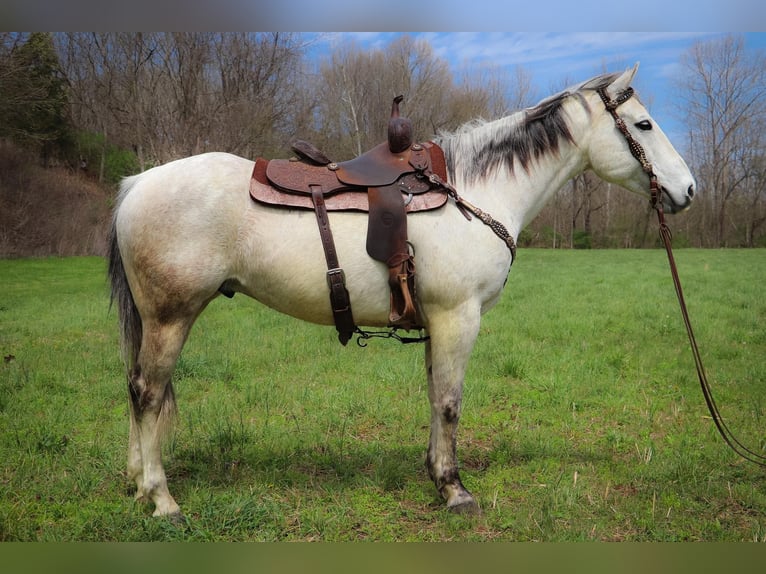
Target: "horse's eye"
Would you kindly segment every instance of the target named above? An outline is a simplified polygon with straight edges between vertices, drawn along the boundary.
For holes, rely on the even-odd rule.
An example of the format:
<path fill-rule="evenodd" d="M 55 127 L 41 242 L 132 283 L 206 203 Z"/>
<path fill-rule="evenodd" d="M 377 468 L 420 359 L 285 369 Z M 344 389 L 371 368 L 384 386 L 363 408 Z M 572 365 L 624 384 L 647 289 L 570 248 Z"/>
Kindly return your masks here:
<path fill-rule="evenodd" d="M 647 131 L 652 129 L 652 125 L 650 121 L 647 120 L 643 120 L 635 124 L 636 127 L 643 131 Z"/>

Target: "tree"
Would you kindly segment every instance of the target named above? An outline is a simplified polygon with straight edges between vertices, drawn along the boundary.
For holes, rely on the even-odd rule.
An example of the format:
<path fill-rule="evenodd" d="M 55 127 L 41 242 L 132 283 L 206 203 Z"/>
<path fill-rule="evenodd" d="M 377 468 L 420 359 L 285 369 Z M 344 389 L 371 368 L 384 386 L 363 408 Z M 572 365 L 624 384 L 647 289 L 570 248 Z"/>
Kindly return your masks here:
<path fill-rule="evenodd" d="M 304 131 L 311 122 L 314 103 L 302 56 L 306 46 L 297 35 L 281 33 L 228 33 L 217 35 L 213 40 L 213 66 L 216 78 L 211 78 L 214 91 L 219 94 L 211 111 L 214 119 L 209 129 L 212 138 L 232 152 L 251 157 L 258 153 L 270 156 L 284 152 L 287 141 L 293 138 L 297 132 Z"/>
<path fill-rule="evenodd" d="M 451 130 L 472 119 L 479 117 L 493 119 L 508 109 L 506 97 L 509 88 L 501 83 L 505 76 L 500 75 L 486 87 L 476 79 L 482 77 L 468 73 L 456 80 L 447 62 L 435 55 L 429 42 L 406 35 L 397 38 L 382 49 L 364 50 L 352 43 L 344 43 L 337 48 L 320 65 L 317 92 L 323 96 L 317 106 L 318 141 L 332 157 L 341 159 L 357 155 L 386 139 L 387 121 L 393 97 L 403 94 L 402 114 L 412 119 L 415 138 L 424 140 L 435 136 L 438 132 Z"/>
<path fill-rule="evenodd" d="M 296 35 L 282 33 L 66 33 L 57 36 L 72 94 L 77 125 L 85 131 L 98 133 L 103 146 L 99 163 L 103 166 L 111 145 L 130 150 L 137 156 L 141 169 L 184 156 L 211 150 L 227 151 L 250 157 L 284 148 L 285 131 L 295 129 L 292 123 L 295 112 L 304 110 L 307 102 L 298 98 L 304 88 L 302 63 L 303 45 Z"/>
<path fill-rule="evenodd" d="M 24 39 L 21 35 L 4 35 L 3 50 L 0 57 L 0 134 L 39 152 L 44 164 L 66 146 L 69 140 L 70 132 L 66 83 L 61 71 L 57 54 L 50 33 L 34 32 Z"/>
<path fill-rule="evenodd" d="M 730 35 L 719 40 L 696 43 L 681 59 L 683 72 L 679 78 L 678 83 L 689 129 L 689 143 L 692 165 L 703 193 L 703 226 L 708 219 L 713 231 L 707 243 L 718 247 L 732 244 L 753 243 L 753 238 L 742 237 L 741 228 L 746 227 L 750 233 L 760 226 L 763 215 L 763 198 L 762 165 L 764 156 L 763 119 L 766 114 L 766 59 L 762 53 L 749 54 L 745 52 L 743 37 Z M 745 197 L 749 197 L 750 204 L 747 209 L 752 214 L 761 214 L 742 226 L 743 217 L 734 211 L 734 207 L 742 202 Z"/>
<path fill-rule="evenodd" d="M 79 153 L 88 164 L 96 166 L 99 182 L 108 179 L 110 149 L 120 148 L 133 151 L 141 170 L 162 158 L 157 139 L 160 128 L 163 96 L 159 86 L 160 79 L 157 71 L 159 35 L 139 33 L 65 33 L 57 36 L 63 66 L 70 88 L 73 119 L 80 133 L 78 139 Z"/>

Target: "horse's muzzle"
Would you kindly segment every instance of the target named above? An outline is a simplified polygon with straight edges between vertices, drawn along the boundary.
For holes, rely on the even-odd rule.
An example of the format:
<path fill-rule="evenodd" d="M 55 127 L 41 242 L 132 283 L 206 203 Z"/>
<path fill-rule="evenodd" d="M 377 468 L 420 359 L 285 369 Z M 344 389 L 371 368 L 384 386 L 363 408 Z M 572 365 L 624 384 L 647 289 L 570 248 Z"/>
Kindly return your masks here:
<path fill-rule="evenodd" d="M 677 203 L 665 187 L 661 187 L 663 205 L 664 211 L 675 214 L 682 212 L 689 208 L 695 193 L 695 185 L 691 183 L 683 197 L 683 203 Z"/>

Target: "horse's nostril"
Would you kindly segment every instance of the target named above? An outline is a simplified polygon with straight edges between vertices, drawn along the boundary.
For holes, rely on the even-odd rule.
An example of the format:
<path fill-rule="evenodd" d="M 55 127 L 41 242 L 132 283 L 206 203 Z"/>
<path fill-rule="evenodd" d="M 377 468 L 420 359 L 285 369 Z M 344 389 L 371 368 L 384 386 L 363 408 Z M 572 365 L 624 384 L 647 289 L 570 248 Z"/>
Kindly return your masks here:
<path fill-rule="evenodd" d="M 690 199 L 691 199 L 694 197 L 695 193 L 694 184 L 690 185 L 687 191 L 687 194 Z"/>

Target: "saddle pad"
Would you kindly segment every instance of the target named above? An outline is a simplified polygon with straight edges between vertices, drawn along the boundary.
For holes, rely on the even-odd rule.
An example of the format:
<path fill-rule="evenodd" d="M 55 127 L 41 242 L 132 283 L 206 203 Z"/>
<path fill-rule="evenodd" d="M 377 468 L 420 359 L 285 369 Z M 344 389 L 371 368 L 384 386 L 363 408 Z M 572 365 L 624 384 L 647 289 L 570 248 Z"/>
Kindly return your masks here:
<path fill-rule="evenodd" d="M 262 183 L 256 173 L 259 167 L 257 162 L 250 183 L 250 195 L 256 201 L 263 204 L 279 207 L 314 210 L 314 206 L 310 195 L 306 195 L 283 192 L 267 184 Z M 367 193 L 353 192 L 339 192 L 325 197 L 326 210 L 331 211 L 352 211 L 369 212 Z M 403 194 L 404 201 L 408 202 L 405 208 L 406 213 L 410 213 L 435 209 L 442 207 L 447 201 L 448 197 L 445 191 L 434 190 L 410 196 Z"/>

